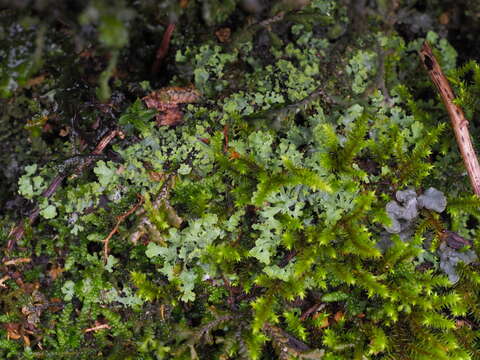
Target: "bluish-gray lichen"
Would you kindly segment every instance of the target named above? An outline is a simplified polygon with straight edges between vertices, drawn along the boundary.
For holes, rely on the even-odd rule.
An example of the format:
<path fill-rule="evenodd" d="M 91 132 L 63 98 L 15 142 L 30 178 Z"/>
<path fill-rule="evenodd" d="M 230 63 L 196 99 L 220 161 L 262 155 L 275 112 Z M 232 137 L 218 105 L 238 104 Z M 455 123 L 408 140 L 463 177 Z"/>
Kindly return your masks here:
<path fill-rule="evenodd" d="M 452 283 L 456 283 L 459 279 L 459 276 L 455 268 L 458 263 L 462 262 L 467 265 L 476 261 L 478 258 L 476 254 L 473 250 L 459 251 L 450 247 L 447 244 L 443 243 L 439 246 L 438 252 L 440 256 L 440 267 L 447 275 L 449 279 Z"/>
<path fill-rule="evenodd" d="M 391 234 L 400 234 L 410 228 L 412 224 L 419 215 L 418 211 L 423 208 L 441 213 L 445 210 L 447 202 L 446 198 L 442 192 L 432 187 L 423 192 L 423 194 L 418 196 L 415 190 L 411 189 L 396 192 L 396 197 L 397 201 L 393 200 L 387 203 L 386 207 L 386 211 L 390 219 L 392 224 L 384 229 Z"/>
<path fill-rule="evenodd" d="M 440 191 L 432 187 L 428 188 L 423 194 L 418 197 L 418 206 L 440 213 L 444 211 L 447 205 L 447 201 L 445 195 Z"/>

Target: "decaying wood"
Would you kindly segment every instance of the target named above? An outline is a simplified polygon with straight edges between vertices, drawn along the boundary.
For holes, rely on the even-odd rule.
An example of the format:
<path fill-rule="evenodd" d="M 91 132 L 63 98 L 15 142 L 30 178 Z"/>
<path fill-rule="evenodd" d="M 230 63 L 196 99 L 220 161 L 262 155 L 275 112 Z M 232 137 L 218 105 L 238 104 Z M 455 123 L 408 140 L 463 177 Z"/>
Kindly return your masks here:
<path fill-rule="evenodd" d="M 104 137 L 100 141 L 96 147 L 92 152 L 92 156 L 88 157 L 85 161 L 78 165 L 72 174 L 78 175 L 82 172 L 84 168 L 88 166 L 96 159 L 94 155 L 100 155 L 108 144 L 116 137 L 124 138 L 123 132 L 119 130 L 112 130 Z M 9 240 L 7 244 L 7 251 L 11 250 L 19 240 L 23 237 L 25 230 L 24 225 L 24 221 L 22 220 L 9 232 Z M 62 172 L 54 178 L 47 189 L 42 192 L 41 196 L 48 199 L 54 194 L 68 174 L 66 172 Z M 30 225 L 34 223 L 40 214 L 40 209 L 37 205 L 30 213 L 28 217 L 28 222 Z"/>
<path fill-rule="evenodd" d="M 432 81 L 439 92 L 451 120 L 456 139 L 458 145 L 473 188 L 476 195 L 480 197 L 480 166 L 474 149 L 471 140 L 468 128 L 468 122 L 461 108 L 452 102 L 455 97 L 450 85 L 432 51 L 431 47 L 425 42 L 422 47 L 420 54 L 421 59 Z"/>

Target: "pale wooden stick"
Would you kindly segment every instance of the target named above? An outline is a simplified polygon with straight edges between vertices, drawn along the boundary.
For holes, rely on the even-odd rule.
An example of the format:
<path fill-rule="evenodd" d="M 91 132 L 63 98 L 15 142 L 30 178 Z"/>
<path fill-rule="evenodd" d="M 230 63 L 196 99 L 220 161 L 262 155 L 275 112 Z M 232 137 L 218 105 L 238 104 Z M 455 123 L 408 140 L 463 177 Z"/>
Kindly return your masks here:
<path fill-rule="evenodd" d="M 22 263 L 27 263 L 31 262 L 31 258 L 16 258 L 18 259 L 14 259 L 5 261 L 4 262 L 3 264 L 7 266 L 10 265 L 16 265 Z"/>
<path fill-rule="evenodd" d="M 473 188 L 476 195 L 480 197 L 480 166 L 474 149 L 471 140 L 468 128 L 468 122 L 461 108 L 452 102 L 455 97 L 450 85 L 433 53 L 431 48 L 427 42 L 424 42 L 420 54 L 423 63 L 432 81 L 439 92 L 451 120 L 456 139 L 458 145 Z"/>
<path fill-rule="evenodd" d="M 86 333 L 94 331 L 97 331 L 103 329 L 111 329 L 111 326 L 107 324 L 100 324 L 91 328 L 85 329 L 84 332 Z"/>

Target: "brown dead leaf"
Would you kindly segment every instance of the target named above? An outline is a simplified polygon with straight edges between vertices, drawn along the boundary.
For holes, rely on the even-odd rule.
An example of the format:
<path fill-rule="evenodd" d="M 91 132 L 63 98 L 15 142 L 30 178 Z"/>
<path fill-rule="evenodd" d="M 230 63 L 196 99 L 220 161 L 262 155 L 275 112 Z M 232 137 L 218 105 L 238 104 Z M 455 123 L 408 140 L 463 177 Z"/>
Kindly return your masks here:
<path fill-rule="evenodd" d="M 319 327 L 321 328 L 325 328 L 329 326 L 330 324 L 329 320 L 326 316 L 326 319 L 325 317 Z"/>
<path fill-rule="evenodd" d="M 192 86 L 185 87 L 166 87 L 151 93 L 145 97 L 143 99 L 148 109 L 155 109 L 159 112 L 156 116 L 157 125 L 172 126 L 177 125 L 182 121 L 183 115 L 182 111 L 180 109 L 181 104 L 196 103 L 200 98 L 200 93 Z"/>
<path fill-rule="evenodd" d="M 58 266 L 53 266 L 48 272 L 48 274 L 52 280 L 56 280 L 61 274 L 61 273 L 65 271 L 65 269 L 64 269 L 57 265 Z"/>
<path fill-rule="evenodd" d="M 26 83 L 26 87 L 32 87 L 41 84 L 45 79 L 45 75 L 39 75 L 39 76 L 29 79 Z"/>
<path fill-rule="evenodd" d="M 337 323 L 338 322 L 344 319 L 344 315 L 346 315 L 341 311 L 336 311 L 338 312 L 334 315 L 334 319 Z"/>
<path fill-rule="evenodd" d="M 23 339 L 26 346 L 29 347 L 30 347 L 30 340 L 28 336 L 24 335 L 23 334 Z"/>
<path fill-rule="evenodd" d="M 19 285 L 26 294 L 32 294 L 36 293 L 40 286 L 39 282 L 29 283 L 24 283 L 21 279 L 17 279 L 17 284 Z M 21 285 L 18 281 L 19 280 L 21 281 Z"/>
<path fill-rule="evenodd" d="M 227 27 L 223 28 L 221 28 L 216 31 L 215 34 L 217 38 L 220 43 L 224 43 L 229 42 L 231 34 L 231 29 Z"/>
<path fill-rule="evenodd" d="M 175 109 L 171 109 L 162 114 L 157 115 L 157 121 L 158 125 L 167 126 L 173 126 L 178 124 L 182 121 L 183 115 L 183 113 L 179 110 Z"/>
<path fill-rule="evenodd" d="M 175 86 L 167 87 L 154 91 L 147 96 L 143 98 L 148 108 L 154 108 L 163 111 L 167 107 L 176 106 L 180 104 L 193 103 L 199 100 L 200 94 L 192 85 L 184 87 L 177 87 Z"/>
<path fill-rule="evenodd" d="M 149 175 L 150 180 L 154 181 L 159 182 L 163 181 L 165 178 L 165 174 L 162 172 L 149 171 L 148 173 Z"/>
<path fill-rule="evenodd" d="M 230 153 L 229 160 L 239 159 L 242 156 L 237 152 L 232 150 Z"/>
<path fill-rule="evenodd" d="M 182 9 L 185 9 L 188 5 L 189 0 L 179 0 L 179 4 Z"/>
<path fill-rule="evenodd" d="M 7 323 L 3 325 L 6 328 L 7 332 L 7 339 L 11 339 L 15 340 L 20 339 L 21 336 L 20 329 L 21 324 L 19 323 Z"/>

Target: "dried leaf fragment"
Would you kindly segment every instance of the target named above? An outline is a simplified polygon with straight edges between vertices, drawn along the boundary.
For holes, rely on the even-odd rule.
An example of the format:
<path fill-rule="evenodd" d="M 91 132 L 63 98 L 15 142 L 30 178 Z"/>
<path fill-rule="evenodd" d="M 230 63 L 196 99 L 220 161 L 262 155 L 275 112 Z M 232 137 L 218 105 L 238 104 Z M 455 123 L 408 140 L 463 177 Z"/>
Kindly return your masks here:
<path fill-rule="evenodd" d="M 20 331 L 20 323 L 7 323 L 4 325 L 7 331 L 7 339 L 11 339 L 15 340 L 20 339 L 21 336 Z"/>
<path fill-rule="evenodd" d="M 48 274 L 52 280 L 56 280 L 61 274 L 61 273 L 65 271 L 65 269 L 64 269 L 59 266 L 55 266 L 53 267 L 48 272 Z"/>
<path fill-rule="evenodd" d="M 229 158 L 229 160 L 239 159 L 242 156 L 239 153 L 233 150 L 231 150 Z"/>
<path fill-rule="evenodd" d="M 150 171 L 148 172 L 149 178 L 150 180 L 158 182 L 163 181 L 165 178 L 165 173 L 161 172 L 154 171 Z"/>
<path fill-rule="evenodd" d="M 45 79 L 45 75 L 39 75 L 39 76 L 29 79 L 26 83 L 26 87 L 32 87 L 41 84 Z"/>
<path fill-rule="evenodd" d="M 344 318 L 345 314 L 341 311 L 337 311 L 334 316 L 334 320 L 337 322 L 342 321 Z"/>
<path fill-rule="evenodd" d="M 148 109 L 155 109 L 159 112 L 156 116 L 157 125 L 172 126 L 179 124 L 183 118 L 183 114 L 180 107 L 183 104 L 196 103 L 200 98 L 200 93 L 193 86 L 181 87 L 170 87 L 166 87 L 151 93 L 143 99 Z"/>

